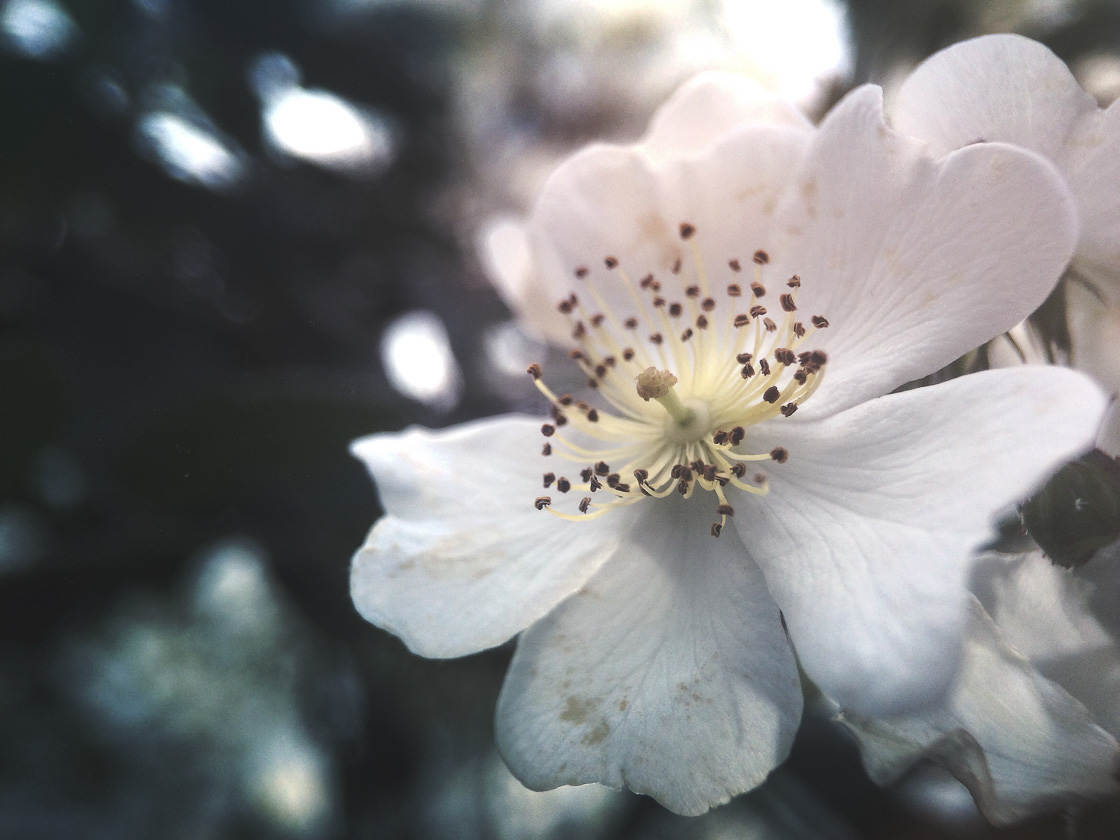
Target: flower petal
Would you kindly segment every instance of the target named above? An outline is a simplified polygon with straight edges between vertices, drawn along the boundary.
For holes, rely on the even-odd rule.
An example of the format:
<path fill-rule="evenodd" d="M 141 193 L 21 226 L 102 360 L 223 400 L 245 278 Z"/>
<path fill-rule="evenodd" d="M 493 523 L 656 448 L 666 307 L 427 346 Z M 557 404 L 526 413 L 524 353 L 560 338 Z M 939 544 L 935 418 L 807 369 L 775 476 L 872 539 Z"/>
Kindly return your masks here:
<path fill-rule="evenodd" d="M 1044 677 L 1002 640 L 998 629 L 975 599 L 970 599 L 968 629 L 960 673 L 944 703 L 922 714 L 875 720 L 842 711 L 838 718 L 857 738 L 868 774 L 880 784 L 890 784 L 923 757 L 945 766 L 969 789 L 985 817 L 998 824 L 1015 821 L 1043 809 L 1068 803 L 1072 799 L 1115 792 L 1118 788 L 1112 776 L 1120 747 L 1114 738 L 1094 723 L 1084 707 L 1063 689 Z"/>
<path fill-rule="evenodd" d="M 803 113 L 787 101 L 768 91 L 759 83 L 742 75 L 717 71 L 709 71 L 695 76 L 679 88 L 655 114 L 640 144 L 647 154 L 662 159 L 678 158 L 701 152 L 731 130 L 748 125 L 781 125 L 809 130 L 813 126 Z"/>
<path fill-rule="evenodd" d="M 977 571 L 983 574 L 986 585 L 978 588 L 978 595 L 999 628 L 1004 641 L 1029 660 L 1041 674 L 1061 686 L 1088 708 L 1096 722 L 1110 731 L 1120 733 L 1120 646 L 1093 615 L 1089 606 L 1094 586 L 1067 569 L 1056 566 L 1039 551 L 1016 556 L 990 554 L 983 557 Z"/>
<path fill-rule="evenodd" d="M 810 143 L 804 164 L 778 210 L 770 253 L 774 277 L 801 276 L 798 310 L 827 317 L 832 326 L 810 341 L 828 351 L 830 363 L 823 385 L 806 407 L 806 418 L 846 408 L 939 369 L 967 351 L 1017 324 L 1045 300 L 1071 255 L 1076 237 L 1076 217 L 1064 181 L 1050 164 L 1036 154 L 1000 144 L 982 144 L 955 151 L 938 162 L 928 157 L 923 143 L 890 130 L 884 122 L 879 88 L 866 86 L 848 95 L 826 118 Z"/>
<path fill-rule="evenodd" d="M 533 790 L 594 781 L 649 794 L 676 813 L 695 815 L 761 783 L 787 754 L 799 721 L 802 701 L 795 661 L 760 572 L 745 558 L 741 544 L 729 528 L 719 540 L 712 539 L 694 503 L 667 499 L 638 521 L 627 544 L 612 556 L 590 583 L 522 636 L 498 704 L 497 724 L 498 747 L 515 774 Z"/>
<path fill-rule="evenodd" d="M 971 552 L 991 535 L 992 512 L 1025 496 L 1059 461 L 1091 446 L 1103 405 L 1103 396 L 1085 376 L 1062 368 L 1023 367 L 981 373 L 877 399 L 823 420 L 802 424 L 770 422 L 745 443 L 760 452 L 780 444 L 788 449 L 789 461 L 770 470 L 770 494 L 752 502 L 734 521 L 749 553 L 762 567 L 806 673 L 844 707 L 869 715 L 903 712 L 936 699 L 950 681 L 957 663 L 965 577 Z"/>
<path fill-rule="evenodd" d="M 402 433 L 373 435 L 355 442 L 352 452 L 364 461 L 376 481 L 386 515 L 376 523 L 353 562 L 350 593 L 358 610 L 367 620 L 399 636 L 413 652 L 430 657 L 461 656 L 503 643 L 579 588 L 618 545 L 632 513 L 626 510 L 588 522 L 569 522 L 534 509 L 534 498 L 550 493 L 542 488 L 541 474 L 549 468 L 549 460 L 540 456 L 540 422 L 526 418 L 507 416 L 466 424 L 438 432 L 415 427 Z"/>
<path fill-rule="evenodd" d="M 935 149 L 944 152 L 980 140 L 1009 142 L 1048 156 L 1069 179 L 1082 223 L 1075 264 L 1082 272 L 1111 285 L 1115 303 L 1120 303 L 1120 194 L 1114 187 L 1120 177 L 1120 105 L 1101 112 L 1092 96 L 1081 88 L 1062 60 L 1043 45 L 1015 34 L 982 36 L 950 47 L 925 60 L 902 85 L 891 109 L 892 123 L 900 130 L 927 139 Z"/>

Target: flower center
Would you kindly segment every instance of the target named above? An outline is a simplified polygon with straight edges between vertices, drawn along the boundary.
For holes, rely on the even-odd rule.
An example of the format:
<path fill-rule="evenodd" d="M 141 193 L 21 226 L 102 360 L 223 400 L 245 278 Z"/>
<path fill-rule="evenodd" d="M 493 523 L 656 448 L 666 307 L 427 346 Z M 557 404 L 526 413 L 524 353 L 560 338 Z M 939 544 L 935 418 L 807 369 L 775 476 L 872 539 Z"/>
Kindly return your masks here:
<path fill-rule="evenodd" d="M 545 490 L 554 486 L 563 497 L 537 496 L 534 506 L 567 519 L 588 519 L 620 506 L 678 493 L 689 499 L 698 489 L 715 494 L 717 520 L 711 534 L 718 537 L 732 511 L 724 490 L 729 485 L 758 496 L 769 492 L 765 473 L 755 470 L 748 476 L 748 463 L 763 461 L 786 462 L 789 451 L 779 446 L 765 453 L 752 453 L 743 446 L 749 428 L 766 420 L 792 416 L 820 385 L 827 357 L 823 351 L 803 349 L 806 339 L 829 323 L 822 315 L 811 316 L 808 327 L 798 319 L 796 297 L 801 281 L 797 274 L 787 279 L 779 299 L 780 314 L 769 315 L 763 275 L 770 256 L 762 249 L 753 254 L 753 279 L 745 289 L 738 281 L 743 269 L 739 259 L 730 258 L 726 300 L 709 294 L 709 277 L 695 243 L 696 227 L 684 221 L 679 228 L 685 248 L 668 268 L 670 277 L 660 281 L 651 272 L 636 282 L 614 256 L 604 258 L 605 272 L 577 266 L 573 274 L 583 284 L 557 305 L 572 322 L 572 336 L 579 346 L 570 353 L 605 404 L 601 409 L 567 394 L 557 395 L 544 383 L 540 364 L 531 365 L 528 372 L 551 405 L 553 422 L 543 424 L 544 454 L 570 463 L 579 480 L 551 471 L 542 476 Z M 607 305 L 601 290 L 619 283 L 632 303 L 632 311 L 620 314 Z M 582 303 L 582 295 L 594 303 L 592 308 Z"/>

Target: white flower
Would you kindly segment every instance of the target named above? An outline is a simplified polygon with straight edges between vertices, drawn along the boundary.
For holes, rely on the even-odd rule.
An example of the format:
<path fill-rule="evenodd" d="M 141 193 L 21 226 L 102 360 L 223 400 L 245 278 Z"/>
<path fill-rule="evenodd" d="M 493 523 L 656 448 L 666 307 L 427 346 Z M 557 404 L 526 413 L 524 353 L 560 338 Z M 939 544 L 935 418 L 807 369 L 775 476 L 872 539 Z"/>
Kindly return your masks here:
<path fill-rule="evenodd" d="M 978 570 L 977 598 L 972 599 L 963 666 L 947 698 L 932 711 L 876 720 L 841 712 L 837 718 L 857 737 L 869 775 L 882 784 L 890 783 L 923 758 L 942 764 L 969 788 L 983 814 L 994 823 L 1006 823 L 1083 798 L 1120 792 L 1114 774 L 1120 766 L 1120 703 L 1120 646 L 1112 632 L 1092 612 L 1115 615 L 1120 605 L 1116 560 L 1100 555 L 1088 564 L 1085 577 L 1055 566 L 1038 550 L 1017 556 L 986 554 Z M 1103 576 L 1112 586 L 1096 586 L 1084 578 Z"/>
<path fill-rule="evenodd" d="M 970 147 L 936 160 L 884 123 L 878 88 L 860 88 L 839 104 L 818 129 L 732 76 L 706 75 L 687 85 L 658 113 L 644 142 L 632 147 L 594 146 L 574 156 L 553 175 L 526 225 L 502 230 L 503 286 L 526 323 L 548 337 L 577 343 L 576 362 L 595 386 L 583 400 L 554 394 L 535 365 L 530 372 L 562 421 L 505 416 L 444 430 L 375 435 L 353 445 L 377 480 L 385 512 L 354 560 L 351 593 L 360 612 L 423 656 L 460 656 L 502 643 L 524 629 L 496 713 L 498 746 L 515 774 L 533 789 L 597 781 L 650 794 L 677 813 L 696 814 L 760 783 L 789 751 L 802 706 L 794 648 L 807 675 L 847 707 L 870 715 L 905 710 L 940 696 L 957 668 L 970 551 L 989 537 L 990 512 L 1024 495 L 1060 460 L 1090 445 L 1103 405 L 1097 388 L 1075 371 L 1031 367 L 989 372 L 882 397 L 1014 325 L 1044 300 L 1071 254 L 1077 231 L 1069 196 L 1054 168 L 1032 153 L 995 143 Z"/>
<path fill-rule="evenodd" d="M 890 110 L 894 127 L 928 140 L 939 154 L 978 141 L 1002 141 L 1034 150 L 1051 159 L 1067 179 L 1080 216 L 1080 235 L 1073 267 L 1100 284 L 1115 305 L 1120 305 L 1120 160 L 1120 101 L 1102 111 L 1092 96 L 1082 89 L 1064 63 L 1043 45 L 1015 34 L 987 35 L 954 45 L 928 58 L 904 81 Z"/>

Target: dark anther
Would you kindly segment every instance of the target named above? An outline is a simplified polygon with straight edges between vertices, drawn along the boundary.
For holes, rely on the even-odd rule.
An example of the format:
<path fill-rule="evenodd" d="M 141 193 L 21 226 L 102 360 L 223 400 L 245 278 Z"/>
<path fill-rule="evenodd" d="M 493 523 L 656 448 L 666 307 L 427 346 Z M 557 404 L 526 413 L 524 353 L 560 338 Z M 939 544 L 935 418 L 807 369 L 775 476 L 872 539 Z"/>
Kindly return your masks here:
<path fill-rule="evenodd" d="M 606 376 L 607 370 L 607 366 L 601 363 L 595 366 L 594 371 L 597 377 L 602 378 Z"/>
<path fill-rule="evenodd" d="M 814 327 L 821 329 L 828 327 L 829 323 L 825 317 L 818 315 L 811 316 L 811 322 Z"/>
<path fill-rule="evenodd" d="M 787 286 L 791 288 L 798 288 L 801 284 L 801 280 L 798 274 L 794 274 L 787 281 Z"/>
<path fill-rule="evenodd" d="M 720 504 L 717 508 L 717 514 L 724 516 L 733 516 L 734 514 L 733 508 L 727 504 Z"/>
<path fill-rule="evenodd" d="M 586 514 L 589 508 L 591 501 L 591 497 L 583 497 L 580 501 L 578 507 L 581 513 L 585 513 Z"/>
<path fill-rule="evenodd" d="M 759 366 L 761 371 L 764 376 L 769 376 L 771 372 L 769 363 L 766 358 L 760 358 L 758 361 Z"/>
<path fill-rule="evenodd" d="M 766 291 L 765 287 L 761 284 L 757 282 L 751 282 L 751 290 L 755 296 L 760 298 L 765 295 Z"/>
<path fill-rule="evenodd" d="M 722 531 L 722 527 L 720 523 L 713 523 L 711 527 L 711 536 L 715 538 L 719 537 Z"/>
<path fill-rule="evenodd" d="M 574 349 L 569 352 L 569 357 L 570 359 L 578 361 L 586 358 L 584 353 L 578 349 Z"/>
<path fill-rule="evenodd" d="M 741 287 L 737 284 L 728 284 L 727 291 L 728 296 L 733 297 L 737 297 L 741 296 L 742 292 Z"/>
<path fill-rule="evenodd" d="M 768 317 L 763 318 L 763 325 L 767 332 L 774 332 L 777 330 L 777 326 L 775 322 Z"/>
<path fill-rule="evenodd" d="M 801 321 L 796 321 L 793 325 L 793 331 L 795 336 L 799 338 L 803 337 L 806 333 L 806 329 Z"/>
<path fill-rule="evenodd" d="M 730 432 L 730 440 L 733 445 L 737 445 L 742 442 L 745 436 L 745 429 L 741 426 L 735 426 Z"/>
<path fill-rule="evenodd" d="M 683 466 L 679 464 L 675 464 L 671 469 L 671 477 L 675 479 L 681 478 L 680 477 L 682 467 Z"/>
<path fill-rule="evenodd" d="M 757 250 L 753 256 L 753 260 L 756 264 L 763 265 L 767 264 L 769 261 L 769 256 L 765 250 Z"/>
<path fill-rule="evenodd" d="M 546 442 L 543 446 L 541 451 L 542 456 L 551 456 L 552 452 L 551 444 Z"/>
<path fill-rule="evenodd" d="M 728 263 L 729 267 L 734 271 L 737 272 L 741 271 L 741 265 L 738 259 L 731 259 Z"/>
<path fill-rule="evenodd" d="M 592 468 L 588 467 L 580 471 L 581 478 L 584 483 L 588 483 L 591 479 L 593 472 Z"/>
<path fill-rule="evenodd" d="M 675 274 L 679 274 L 682 266 L 682 260 L 678 257 L 674 262 L 671 268 L 671 272 L 675 275 Z"/>
<path fill-rule="evenodd" d="M 556 485 L 558 490 L 563 493 L 567 493 L 571 489 L 571 484 L 567 478 L 562 476 L 557 481 Z"/>
<path fill-rule="evenodd" d="M 811 351 L 810 360 L 814 365 L 821 366 L 827 363 L 827 355 L 824 351 L 818 350 Z"/>
<path fill-rule="evenodd" d="M 596 389 L 599 387 L 599 381 L 593 378 L 589 378 L 587 381 L 587 385 L 589 388 Z"/>
<path fill-rule="evenodd" d="M 797 308 L 793 298 L 792 294 L 787 293 L 780 296 L 780 301 L 783 311 L 790 312 L 796 311 Z"/>
<path fill-rule="evenodd" d="M 558 412 L 554 418 L 556 427 L 561 427 L 567 424 L 567 420 L 566 416 Z"/>
<path fill-rule="evenodd" d="M 584 323 L 581 321 L 577 321 L 572 333 L 572 338 L 577 339 L 581 339 L 586 333 L 586 329 Z"/>
<path fill-rule="evenodd" d="M 716 430 L 713 435 L 713 443 L 717 445 L 722 445 L 728 442 L 729 432 L 722 430 Z"/>
<path fill-rule="evenodd" d="M 689 483 L 683 479 L 678 482 L 677 486 L 677 490 L 681 495 L 685 495 L 688 491 L 689 487 Z"/>
<path fill-rule="evenodd" d="M 788 451 L 783 447 L 775 447 L 770 453 L 771 458 L 778 463 L 785 463 L 788 458 Z"/>
<path fill-rule="evenodd" d="M 681 342 L 687 342 L 691 338 L 693 334 L 693 330 L 690 328 L 686 328 L 681 335 Z"/>
<path fill-rule="evenodd" d="M 588 483 L 589 485 L 589 489 L 593 492 L 597 491 L 602 488 L 602 484 L 597 477 L 593 475 Z"/>
<path fill-rule="evenodd" d="M 774 358 L 780 363 L 786 366 L 793 365 L 797 360 L 796 354 L 791 350 L 787 348 L 776 348 L 773 352 Z"/>
<path fill-rule="evenodd" d="M 607 480 L 606 482 L 608 486 L 614 488 L 620 483 L 621 479 L 620 475 L 617 473 L 612 473 L 607 476 Z"/>
<path fill-rule="evenodd" d="M 605 315 L 599 313 L 595 313 L 589 320 L 593 327 L 600 327 L 605 319 Z"/>
<path fill-rule="evenodd" d="M 536 497 L 534 503 L 534 507 L 538 510 L 542 510 L 551 504 L 551 497 L 547 496 Z"/>
<path fill-rule="evenodd" d="M 695 233 L 695 226 L 687 222 L 681 222 L 679 228 L 680 235 L 682 239 L 687 240 Z"/>
<path fill-rule="evenodd" d="M 554 426 L 546 423 L 541 426 L 541 432 L 544 436 L 549 437 L 553 435 L 556 430 Z"/>
<path fill-rule="evenodd" d="M 635 329 L 638 325 L 638 321 L 636 317 L 630 317 L 625 320 L 624 325 L 627 329 Z"/>
<path fill-rule="evenodd" d="M 765 474 L 760 472 L 754 474 L 753 479 L 754 483 L 761 485 L 766 483 L 767 479 Z"/>
<path fill-rule="evenodd" d="M 775 386 L 771 386 L 763 393 L 763 399 L 770 404 L 775 403 L 779 398 L 780 394 L 779 389 Z"/>
<path fill-rule="evenodd" d="M 698 297 L 700 293 L 700 287 L 697 285 L 689 285 L 685 290 L 686 296 L 693 298 Z"/>
<path fill-rule="evenodd" d="M 733 321 L 733 325 L 738 328 L 740 328 L 748 324 L 750 319 L 748 315 L 744 314 L 737 314 Z"/>
<path fill-rule="evenodd" d="M 629 484 L 623 483 L 618 483 L 614 489 L 621 493 L 629 493 L 631 488 Z"/>
<path fill-rule="evenodd" d="M 656 295 L 653 299 L 652 303 L 654 307 L 661 307 L 665 305 L 667 301 L 662 297 Z"/>
<path fill-rule="evenodd" d="M 543 485 L 546 489 L 550 486 L 555 479 L 555 474 L 551 472 L 543 474 Z"/>
<path fill-rule="evenodd" d="M 717 469 L 716 465 L 712 464 L 705 464 L 701 470 L 704 480 L 711 482 L 715 480 Z"/>
<path fill-rule="evenodd" d="M 644 289 L 648 288 L 654 284 L 655 280 L 652 274 L 648 274 L 639 281 L 640 287 Z"/>
<path fill-rule="evenodd" d="M 750 308 L 749 312 L 751 316 L 757 318 L 765 315 L 767 311 L 764 305 L 756 304 Z"/>
<path fill-rule="evenodd" d="M 604 461 L 599 461 L 593 466 L 597 475 L 604 476 L 608 475 L 611 471 L 609 465 Z"/>
<path fill-rule="evenodd" d="M 623 355 L 624 360 L 629 361 L 633 359 L 635 352 L 632 348 L 626 347 L 628 348 L 624 348 L 622 355 Z"/>
<path fill-rule="evenodd" d="M 576 277 L 581 279 L 586 277 L 589 272 L 588 268 L 584 266 L 580 266 L 575 269 L 574 273 Z"/>
<path fill-rule="evenodd" d="M 542 374 L 542 369 L 539 363 L 533 363 L 528 366 L 527 373 L 535 380 L 540 378 Z"/>
<path fill-rule="evenodd" d="M 605 267 L 609 269 L 615 269 L 618 265 L 618 259 L 612 256 L 607 256 L 604 260 Z"/>
<path fill-rule="evenodd" d="M 573 402 L 573 398 L 571 394 L 565 393 L 558 397 L 557 401 L 564 406 L 570 406 Z"/>
<path fill-rule="evenodd" d="M 746 471 L 746 465 L 742 463 L 735 463 L 730 468 L 730 472 L 738 478 L 742 478 Z"/>
<path fill-rule="evenodd" d="M 709 297 L 704 299 L 701 303 L 701 309 L 706 312 L 711 312 L 715 308 L 716 304 L 715 300 Z"/>
<path fill-rule="evenodd" d="M 683 307 L 680 303 L 674 302 L 669 305 L 668 311 L 671 317 L 679 317 L 683 311 Z"/>
<path fill-rule="evenodd" d="M 794 414 L 798 407 L 797 403 L 791 402 L 781 406 L 780 411 L 783 416 L 788 417 Z"/>
<path fill-rule="evenodd" d="M 634 478 L 640 483 L 644 482 L 648 479 L 649 475 L 648 471 L 642 468 L 638 468 L 633 471 Z"/>
<path fill-rule="evenodd" d="M 599 418 L 598 413 L 596 409 L 592 408 L 588 412 L 586 416 L 589 422 L 598 422 Z"/>
<path fill-rule="evenodd" d="M 752 354 L 749 352 L 742 352 L 736 355 L 736 361 L 740 364 L 744 364 L 749 363 L 752 359 Z"/>
<path fill-rule="evenodd" d="M 701 314 L 696 318 L 696 326 L 701 329 L 706 329 L 709 323 L 705 315 Z"/>
<path fill-rule="evenodd" d="M 660 333 L 653 333 L 649 338 L 650 342 L 656 345 L 660 345 L 662 343 L 663 339 Z"/>
<path fill-rule="evenodd" d="M 740 374 L 743 379 L 748 379 L 754 375 L 755 371 L 753 367 L 750 363 L 746 363 L 740 370 Z"/>
<path fill-rule="evenodd" d="M 558 306 L 558 310 L 563 314 L 570 314 L 572 311 L 572 305 L 569 300 L 566 299 L 559 302 Z"/>

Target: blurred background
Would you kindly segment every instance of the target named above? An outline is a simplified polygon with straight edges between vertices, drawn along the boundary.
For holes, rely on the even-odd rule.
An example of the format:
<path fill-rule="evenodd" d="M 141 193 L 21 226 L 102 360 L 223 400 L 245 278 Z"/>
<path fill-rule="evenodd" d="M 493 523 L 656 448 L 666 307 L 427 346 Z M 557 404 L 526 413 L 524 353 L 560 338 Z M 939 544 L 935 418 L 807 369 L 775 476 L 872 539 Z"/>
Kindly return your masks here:
<path fill-rule="evenodd" d="M 763 788 L 697 820 L 674 817 L 646 799 L 593 786 L 530 794 L 509 775 L 494 751 L 491 717 L 511 646 L 459 661 L 422 661 L 356 615 L 348 598 L 348 560 L 379 513 L 374 488 L 346 449 L 351 438 L 416 422 L 437 426 L 515 408 L 539 409 L 522 371 L 540 349 L 518 331 L 482 273 L 476 243 L 495 218 L 523 211 L 551 165 L 589 138 L 634 139 L 657 103 L 693 71 L 716 66 L 751 74 L 818 114 L 852 85 L 871 79 L 889 86 L 936 48 L 983 31 L 1018 31 L 1048 43 L 1103 103 L 1120 93 L 1120 4 L 1112 0 L 655 0 L 0 0 L 0 838 L 1115 837 L 1120 811 L 1112 802 L 995 831 L 981 821 L 962 787 L 929 769 L 886 791 L 866 780 L 853 745 L 828 723 L 807 718 L 791 758 Z"/>

